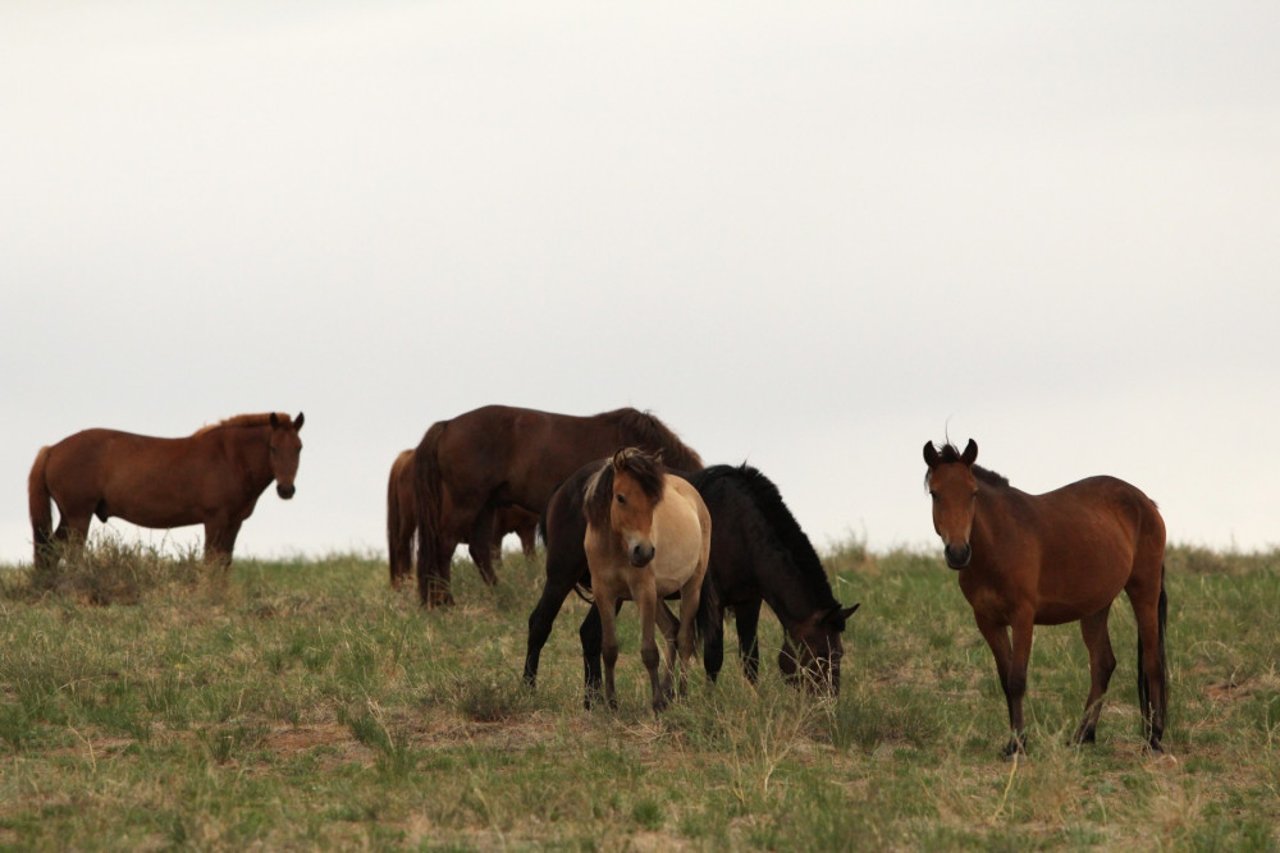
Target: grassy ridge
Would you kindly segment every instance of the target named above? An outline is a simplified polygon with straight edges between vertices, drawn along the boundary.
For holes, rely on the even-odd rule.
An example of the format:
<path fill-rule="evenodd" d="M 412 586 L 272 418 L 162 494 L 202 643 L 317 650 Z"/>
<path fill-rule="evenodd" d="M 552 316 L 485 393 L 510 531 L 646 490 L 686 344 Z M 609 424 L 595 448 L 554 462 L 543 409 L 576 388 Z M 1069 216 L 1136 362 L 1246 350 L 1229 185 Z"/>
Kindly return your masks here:
<path fill-rule="evenodd" d="M 731 652 L 715 689 L 694 675 L 689 696 L 658 720 L 649 713 L 633 613 L 623 611 L 619 712 L 582 712 L 577 631 L 586 606 L 571 597 L 544 652 L 539 688 L 533 695 L 519 686 L 527 617 L 541 588 L 541 563 L 508 556 L 497 589 L 483 588 L 469 562 L 455 565 L 459 606 L 447 612 L 422 612 L 409 593 L 392 593 L 382 561 L 349 556 L 290 563 L 238 562 L 228 574 L 207 572 L 191 554 L 172 558 L 108 543 L 58 574 L 0 568 L 0 846 L 55 848 L 307 846 L 489 848 L 506 846 L 750 848 L 1108 846 L 1275 849 L 1280 821 L 1280 638 L 1280 554 L 1234 555 L 1180 547 L 1169 553 L 1171 703 L 1167 758 L 1143 754 L 1135 696 L 1135 642 L 1131 612 L 1123 602 L 1112 611 L 1113 642 L 1119 662 L 1094 748 L 1067 747 L 1087 690 L 1087 660 L 1075 626 L 1037 630 L 1028 698 L 1032 760 L 1014 767 L 997 759 L 1006 736 L 1004 706 L 990 658 L 952 575 L 935 557 L 906 552 L 868 554 L 855 543 L 826 555 L 839 599 L 863 602 L 848 639 L 840 700 L 814 702 L 782 686 L 772 659 L 781 642 L 774 619 L 762 624 L 766 677 L 758 692 L 745 685 Z"/>

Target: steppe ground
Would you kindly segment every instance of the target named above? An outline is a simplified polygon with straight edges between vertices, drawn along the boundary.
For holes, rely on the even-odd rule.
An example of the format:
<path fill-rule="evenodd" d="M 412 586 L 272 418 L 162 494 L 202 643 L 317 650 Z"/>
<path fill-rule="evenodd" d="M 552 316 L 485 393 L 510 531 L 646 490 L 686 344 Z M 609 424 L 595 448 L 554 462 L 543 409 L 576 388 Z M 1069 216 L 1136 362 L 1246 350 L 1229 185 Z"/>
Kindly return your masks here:
<path fill-rule="evenodd" d="M 577 629 L 587 605 L 568 600 L 543 658 L 539 688 L 532 694 L 519 684 L 528 616 L 541 588 L 542 562 L 507 554 L 496 589 L 482 586 L 468 561 L 455 564 L 457 607 L 427 613 L 409 591 L 392 592 L 381 559 L 347 555 L 283 562 L 238 561 L 229 572 L 209 571 L 191 554 L 168 555 L 106 539 L 52 572 L 0 566 L 0 847 L 25 849 L 284 848 L 881 849 L 981 848 L 1276 849 L 1280 842 L 1280 631 L 1280 553 L 1230 554 L 1177 546 L 1167 557 L 1172 699 L 1166 756 L 1145 753 L 1136 709 L 1134 620 L 1124 600 L 1113 609 L 1112 636 L 1119 663 L 1095 746 L 1068 746 L 1088 686 L 1086 657 L 1075 626 L 1039 629 L 1029 674 L 1030 759 L 1004 763 L 1005 711 L 992 662 L 951 573 L 932 553 L 869 553 L 855 542 L 831 548 L 823 555 L 840 600 L 863 603 L 846 637 L 843 691 L 837 700 L 816 700 L 785 687 L 773 662 L 781 641 L 776 619 L 763 619 L 764 678 L 757 691 L 746 684 L 731 649 L 717 686 L 694 672 L 688 696 L 658 719 L 649 710 L 632 609 L 624 609 L 619 711 L 583 711 Z"/>

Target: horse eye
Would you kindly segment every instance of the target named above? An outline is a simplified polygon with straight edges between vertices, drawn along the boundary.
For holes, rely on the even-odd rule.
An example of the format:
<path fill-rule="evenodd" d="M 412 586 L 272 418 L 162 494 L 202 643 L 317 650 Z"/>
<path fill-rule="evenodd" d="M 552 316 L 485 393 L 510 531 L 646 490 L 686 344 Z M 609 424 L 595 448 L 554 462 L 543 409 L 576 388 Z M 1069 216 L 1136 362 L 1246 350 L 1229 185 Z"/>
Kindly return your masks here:
<path fill-rule="evenodd" d="M 622 494 L 616 494 L 616 498 L 619 503 L 624 504 L 626 503 L 625 496 Z"/>

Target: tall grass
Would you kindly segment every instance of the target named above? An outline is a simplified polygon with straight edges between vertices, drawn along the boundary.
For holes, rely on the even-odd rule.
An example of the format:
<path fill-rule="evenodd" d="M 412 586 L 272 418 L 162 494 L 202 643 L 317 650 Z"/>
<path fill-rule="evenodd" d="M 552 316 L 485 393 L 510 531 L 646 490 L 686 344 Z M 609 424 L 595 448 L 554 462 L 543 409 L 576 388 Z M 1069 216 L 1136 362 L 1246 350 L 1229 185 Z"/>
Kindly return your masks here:
<path fill-rule="evenodd" d="M 541 562 L 508 554 L 498 588 L 484 587 L 465 560 L 454 567 L 459 605 L 447 611 L 422 611 L 409 592 L 390 591 L 382 562 L 361 555 L 288 562 L 237 561 L 229 572 L 204 566 L 193 554 L 167 555 L 110 541 L 39 573 L 29 566 L 0 568 L 0 846 L 45 849 L 112 847 L 556 847 L 621 849 L 625 847 L 812 849 L 1091 847 L 1275 849 L 1280 818 L 1280 647 L 1273 616 L 1280 604 L 1280 557 L 1171 548 L 1169 640 L 1173 691 L 1167 757 L 1146 755 L 1136 709 L 1133 619 L 1123 602 L 1113 610 L 1112 639 L 1119 661 L 1094 747 L 1068 745 L 1088 687 L 1087 661 L 1076 627 L 1038 628 L 1027 705 L 1032 756 L 1016 766 L 999 760 L 1006 716 L 993 665 L 952 574 L 932 555 L 906 551 L 874 554 L 855 541 L 831 549 L 825 557 L 840 599 L 863 602 L 848 630 L 840 698 L 816 699 L 786 688 L 771 663 L 781 643 L 775 620 L 762 623 L 762 682 L 746 684 L 731 652 L 718 685 L 693 676 L 689 693 L 659 718 L 649 712 L 633 611 L 620 619 L 619 710 L 583 712 L 577 629 L 587 606 L 568 600 L 544 656 L 536 694 L 519 683 L 527 618 L 541 588 Z"/>

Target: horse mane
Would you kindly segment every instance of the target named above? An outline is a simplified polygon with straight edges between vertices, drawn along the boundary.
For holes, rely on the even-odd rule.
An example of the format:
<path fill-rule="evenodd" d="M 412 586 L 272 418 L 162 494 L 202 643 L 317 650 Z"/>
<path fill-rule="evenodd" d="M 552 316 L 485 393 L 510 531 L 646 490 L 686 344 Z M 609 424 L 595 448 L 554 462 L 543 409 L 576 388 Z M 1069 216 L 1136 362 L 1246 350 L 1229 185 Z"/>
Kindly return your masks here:
<path fill-rule="evenodd" d="M 204 426 L 196 431 L 192 436 L 200 436 L 221 428 L 242 427 L 257 427 L 269 425 L 273 413 L 253 413 L 251 414 L 242 414 L 226 418 L 216 423 Z M 286 413 L 274 413 L 276 418 L 284 425 L 292 424 L 291 416 Z"/>
<path fill-rule="evenodd" d="M 970 467 L 975 477 L 980 481 L 992 486 L 1007 488 L 1010 484 L 1009 480 L 1001 474 L 975 464 Z M 943 464 L 960 462 L 962 452 L 949 442 L 939 450 L 939 462 Z"/>
<path fill-rule="evenodd" d="M 719 465 L 706 469 L 705 476 L 695 477 L 699 491 L 711 489 L 716 482 L 730 479 L 741 486 L 766 523 L 769 532 L 783 550 L 790 556 L 804 582 L 825 608 L 839 607 L 839 603 L 833 593 L 827 573 L 811 542 L 783 500 L 775 484 L 758 469 L 744 463 L 738 467 Z"/>
<path fill-rule="evenodd" d="M 624 444 L 642 447 L 654 452 L 661 451 L 662 463 L 675 469 L 693 471 L 702 469 L 704 465 L 700 455 L 681 441 L 677 435 L 658 418 L 647 411 L 642 412 L 633 408 L 624 408 L 599 414 L 598 417 L 614 421 L 623 437 Z"/>
<path fill-rule="evenodd" d="M 622 470 L 634 478 L 645 495 L 655 503 L 661 500 L 665 486 L 665 466 L 656 455 L 651 455 L 637 448 L 629 447 L 619 451 L 593 474 L 585 486 L 583 506 L 588 523 L 595 527 L 606 527 L 610 522 L 610 509 L 613 498 L 614 473 L 616 469 Z"/>

